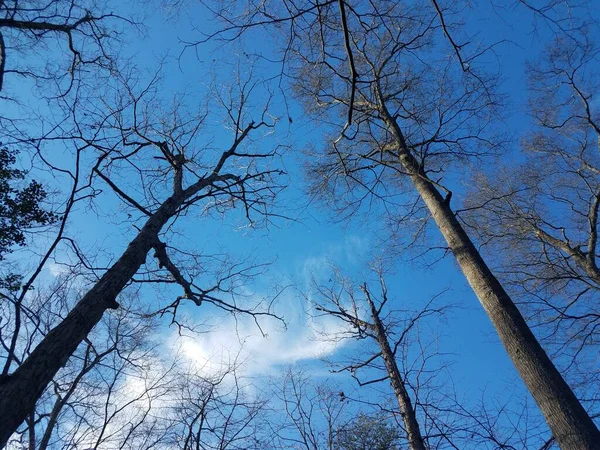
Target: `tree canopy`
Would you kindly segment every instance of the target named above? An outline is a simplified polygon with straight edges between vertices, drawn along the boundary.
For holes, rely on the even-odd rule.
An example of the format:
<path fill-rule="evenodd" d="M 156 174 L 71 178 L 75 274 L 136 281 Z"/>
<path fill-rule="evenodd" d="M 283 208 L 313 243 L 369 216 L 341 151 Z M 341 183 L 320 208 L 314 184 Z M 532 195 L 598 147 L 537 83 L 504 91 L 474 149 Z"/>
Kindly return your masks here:
<path fill-rule="evenodd" d="M 599 11 L 590 1 L 302 0 L 153 0 L 149 3 L 106 0 L 0 1 L 0 447 L 33 449 L 244 449 L 345 450 L 374 449 L 600 449 L 598 367 L 600 265 L 598 246 L 600 195 Z"/>

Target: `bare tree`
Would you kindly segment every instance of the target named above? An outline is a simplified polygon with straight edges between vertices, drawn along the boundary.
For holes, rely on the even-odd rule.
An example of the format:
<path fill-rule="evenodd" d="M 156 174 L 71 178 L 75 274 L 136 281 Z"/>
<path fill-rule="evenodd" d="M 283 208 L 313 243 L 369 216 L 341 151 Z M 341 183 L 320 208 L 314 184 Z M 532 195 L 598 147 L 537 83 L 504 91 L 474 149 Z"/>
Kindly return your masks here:
<path fill-rule="evenodd" d="M 238 367 L 221 367 L 214 373 L 203 373 L 202 368 L 192 366 L 183 371 L 176 385 L 176 393 L 172 400 L 170 425 L 173 430 L 170 439 L 176 447 L 184 450 L 199 449 L 263 449 L 265 437 L 259 427 L 260 419 L 265 411 L 266 400 L 251 392 L 257 388 L 251 384 L 251 380 L 243 378 L 236 373 Z"/>
<path fill-rule="evenodd" d="M 168 374 L 169 370 L 158 371 L 160 364 L 156 349 L 158 342 L 150 340 L 151 332 L 157 325 L 157 320 L 150 321 L 139 312 L 137 293 L 131 289 L 119 297 L 124 306 L 113 314 L 106 315 L 68 362 L 57 374 L 44 392 L 20 429 L 13 436 L 9 442 L 14 445 L 18 443 L 25 448 L 38 449 L 106 446 L 120 440 L 140 441 L 136 431 L 147 430 L 152 420 L 147 415 L 152 402 L 156 402 L 170 390 L 171 383 L 164 374 Z M 39 287 L 28 303 L 28 309 L 36 312 L 37 322 L 24 321 L 23 328 L 28 333 L 21 333 L 21 340 L 30 339 L 29 343 L 21 342 L 18 348 L 23 350 L 22 360 L 28 355 L 41 335 L 47 334 L 59 320 L 65 316 L 78 297 L 84 280 L 81 275 L 65 273 L 57 277 L 47 288 Z"/>
<path fill-rule="evenodd" d="M 573 32 L 568 36 L 561 35 L 549 45 L 543 58 L 529 67 L 531 97 L 529 102 L 535 128 L 525 136 L 522 142 L 526 161 L 520 166 L 506 164 L 493 178 L 481 175 L 463 216 L 482 241 L 495 250 L 500 247 L 511 248 L 510 254 L 502 253 L 498 270 L 504 280 L 512 286 L 522 299 L 525 310 L 538 326 L 540 334 L 559 358 L 565 368 L 575 372 L 573 379 L 585 390 L 597 385 L 599 381 L 593 368 L 597 354 L 594 344 L 598 335 L 598 290 L 600 286 L 600 272 L 598 268 L 597 234 L 600 199 L 599 161 L 597 155 L 600 136 L 600 117 L 595 96 L 599 81 L 595 73 L 600 63 L 598 49 L 593 40 L 594 33 L 590 30 L 582 34 Z"/>
<path fill-rule="evenodd" d="M 365 312 L 361 311 L 360 302 L 355 298 L 353 290 L 342 282 L 341 290 L 336 284 L 331 287 L 319 287 L 318 295 L 325 300 L 315 305 L 315 310 L 338 318 L 348 324 L 348 337 L 359 340 L 369 338 L 378 343 L 379 351 L 365 358 L 361 356 L 359 360 L 344 367 L 342 371 L 349 371 L 358 382 L 362 386 L 385 380 L 389 380 L 394 392 L 399 408 L 409 448 L 413 450 L 423 450 L 428 448 L 422 433 L 416 413 L 414 403 L 410 396 L 408 387 L 400 371 L 396 361 L 396 353 L 399 347 L 404 344 L 404 339 L 419 319 L 439 311 L 425 309 L 415 317 L 408 321 L 408 325 L 399 335 L 395 342 L 390 342 L 388 336 L 392 331 L 389 327 L 384 325 L 381 317 L 382 311 L 388 302 L 387 291 L 383 278 L 380 278 L 383 298 L 377 307 L 365 282 L 360 288 L 366 299 Z M 380 358 L 384 361 L 386 375 L 380 378 L 363 381 L 358 376 L 357 371 L 366 367 L 372 367 L 375 361 Z"/>
<path fill-rule="evenodd" d="M 143 311 L 136 290 L 130 289 L 119 296 L 123 305 L 114 313 L 105 315 L 64 367 L 58 373 L 37 403 L 34 410 L 10 441 L 9 445 L 40 450 L 77 448 L 96 449 L 149 449 L 158 447 L 189 449 L 241 449 L 262 448 L 262 434 L 257 426 L 266 402 L 251 392 L 255 389 L 247 379 L 236 375 L 237 363 L 225 364 L 221 367 L 213 361 L 195 361 L 193 355 L 176 350 L 177 344 L 167 344 L 153 338 L 160 321 L 156 318 L 150 321 Z M 60 288 L 65 295 L 66 286 Z M 73 291 L 68 297 L 76 297 Z"/>
<path fill-rule="evenodd" d="M 274 447 L 284 449 L 325 450 L 333 450 L 337 448 L 337 434 L 347 420 L 347 404 L 332 384 L 324 382 L 317 384 L 312 381 L 310 375 L 301 371 L 290 368 L 284 375 L 281 384 L 277 383 L 274 392 L 275 398 L 282 403 L 281 407 L 274 405 L 276 416 L 268 423 L 272 430 Z M 279 413 L 283 409 L 284 414 Z"/>
<path fill-rule="evenodd" d="M 251 314 L 255 317 L 272 314 L 267 304 L 265 310 L 256 305 L 245 305 L 236 300 L 236 283 L 260 271 L 260 266 L 252 263 L 222 261 L 212 267 L 216 277 L 214 284 L 202 287 L 201 283 L 209 283 L 207 270 L 199 277 L 193 256 L 188 260 L 193 270 L 187 272 L 176 258 L 177 252 L 165 242 L 165 236 L 173 229 L 175 219 L 192 211 L 223 213 L 239 206 L 252 223 L 269 217 L 272 200 L 280 189 L 274 179 L 283 172 L 271 165 L 278 149 L 264 151 L 252 145 L 250 135 L 262 129 L 268 130 L 274 125 L 265 109 L 253 121 L 247 110 L 253 90 L 260 87 L 242 79 L 238 85 L 242 96 L 236 97 L 235 86 L 222 93 L 220 99 L 230 125 L 232 135 L 225 149 L 217 150 L 201 142 L 201 127 L 207 114 L 188 114 L 177 107 L 167 112 L 157 101 L 153 83 L 142 88 L 140 93 L 125 85 L 123 93 L 113 105 L 107 100 L 101 109 L 94 103 L 87 112 L 80 105 L 71 110 L 74 124 L 67 139 L 76 149 L 96 152 L 95 158 L 90 160 L 93 172 L 85 181 L 86 188 L 100 182 L 112 191 L 141 223 L 129 245 L 118 260 L 105 269 L 97 267 L 98 281 L 56 326 L 37 342 L 35 348 L 21 361 L 8 354 L 7 366 L 12 368 L 0 384 L 2 420 L 0 443 L 5 444 L 10 436 L 32 411 L 37 400 L 60 369 L 107 311 L 118 308 L 117 297 L 146 263 L 150 271 L 141 273 L 141 278 L 151 282 L 162 281 L 180 284 L 183 294 L 161 311 L 176 313 L 179 306 L 186 301 L 199 305 L 210 304 L 227 311 Z M 130 192 L 119 184 L 119 176 L 128 177 Z M 157 268 L 145 260 L 153 249 Z M 74 196 L 81 196 L 78 183 L 74 183 Z M 139 192 L 143 198 L 135 199 Z M 73 251 L 79 254 L 75 245 Z"/>
<path fill-rule="evenodd" d="M 5 0 L 0 3 L 0 90 L 6 95 L 5 85 L 8 77 L 20 77 L 34 80 L 46 95 L 53 91 L 57 95 L 63 95 L 71 88 L 83 69 L 96 68 L 109 71 L 115 68 L 116 53 L 113 48 L 119 37 L 119 24 L 136 25 L 135 21 L 112 12 L 109 2 L 98 3 L 85 0 L 71 0 L 29 1 Z"/>
<path fill-rule="evenodd" d="M 499 143 L 487 130 L 497 111 L 498 102 L 493 95 L 493 82 L 477 66 L 477 59 L 467 58 L 472 64 L 455 64 L 447 57 L 449 44 L 454 56 L 457 48 L 448 37 L 448 17 L 452 10 L 440 11 L 437 2 L 356 2 L 341 0 L 333 2 L 285 1 L 281 7 L 267 2 L 246 2 L 242 8 L 215 9 L 229 24 L 216 36 L 231 39 L 246 31 L 274 24 L 287 27 L 283 55 L 296 91 L 319 120 L 330 120 L 335 137 L 333 144 L 311 161 L 313 177 L 321 180 L 320 188 L 333 204 L 341 198 L 347 199 L 352 212 L 375 199 L 384 199 L 404 191 L 417 193 L 419 201 L 405 199 L 403 204 L 388 202 L 390 210 L 409 205 L 399 215 L 404 218 L 431 217 L 494 326 L 507 352 L 539 407 L 560 446 L 565 449 L 596 449 L 600 447 L 600 432 L 571 389 L 535 337 L 512 299 L 490 269 L 457 218 L 451 202 L 452 193 L 442 180 L 443 175 L 451 172 L 449 168 L 464 159 L 482 157 Z"/>
<path fill-rule="evenodd" d="M 547 431 L 540 418 L 529 417 L 529 405 L 510 401 L 499 403 L 489 398 L 482 398 L 480 406 L 462 397 L 453 383 L 453 370 L 445 355 L 437 348 L 438 330 L 451 306 L 440 303 L 440 293 L 421 307 L 417 307 L 415 299 L 406 300 L 399 305 L 398 299 L 389 294 L 380 267 L 375 272 L 379 279 L 380 292 L 377 297 L 366 284 L 356 285 L 336 271 L 329 282 L 315 285 L 313 296 L 316 312 L 337 318 L 346 324 L 344 331 L 323 334 L 325 338 L 354 344 L 350 356 L 337 357 L 332 363 L 335 373 L 349 373 L 363 389 L 372 389 L 382 383 L 389 383 L 394 394 L 383 393 L 384 397 L 392 397 L 397 406 L 389 406 L 385 400 L 377 402 L 380 410 L 395 417 L 399 429 L 398 438 L 400 443 L 406 441 L 409 448 L 440 449 L 455 448 L 541 448 L 547 440 Z M 371 391 L 365 398 L 371 399 L 376 396 Z"/>

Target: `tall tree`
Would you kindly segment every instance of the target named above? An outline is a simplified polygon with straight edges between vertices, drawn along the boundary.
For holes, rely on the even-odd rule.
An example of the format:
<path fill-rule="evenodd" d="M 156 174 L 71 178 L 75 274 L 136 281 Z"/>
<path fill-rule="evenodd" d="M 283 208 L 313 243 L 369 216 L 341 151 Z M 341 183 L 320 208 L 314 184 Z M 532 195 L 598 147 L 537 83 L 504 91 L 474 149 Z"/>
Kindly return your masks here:
<path fill-rule="evenodd" d="M 495 328 L 509 356 L 538 405 L 558 443 L 564 449 L 600 449 L 600 432 L 569 386 L 539 343 L 512 299 L 490 269 L 456 216 L 451 202 L 452 192 L 441 179 L 453 165 L 466 158 L 481 157 L 497 144 L 494 136 L 487 133 L 488 125 L 498 113 L 492 82 L 477 66 L 477 57 L 485 49 L 475 49 L 469 53 L 453 38 L 452 9 L 436 1 L 393 2 L 383 1 L 365 3 L 346 0 L 319 2 L 289 0 L 280 4 L 248 1 L 240 8 L 215 9 L 227 22 L 227 27 L 216 35 L 230 39 L 247 30 L 274 24 L 287 26 L 283 53 L 295 90 L 318 120 L 329 119 L 337 131 L 333 144 L 311 162 L 313 177 L 329 202 L 347 199 L 352 210 L 360 208 L 363 202 L 396 194 L 399 188 L 416 193 L 420 202 L 404 201 L 409 208 L 400 213 L 400 217 L 431 217 Z M 388 201 L 389 208 L 398 209 L 398 202 Z"/>
<path fill-rule="evenodd" d="M 256 85 L 243 79 L 218 94 L 216 104 L 224 108 L 232 131 L 229 144 L 217 151 L 202 139 L 201 127 L 207 114 L 164 108 L 157 97 L 154 83 L 142 87 L 139 95 L 132 86 L 125 85 L 115 104 L 104 102 L 105 109 L 92 102 L 85 111 L 80 104 L 71 112 L 75 123 L 67 141 L 79 151 L 85 149 L 87 154 L 93 150 L 96 156 L 91 161 L 91 174 L 82 180 L 78 171 L 73 178 L 73 199 L 83 197 L 90 186 L 100 183 L 115 195 L 141 223 L 122 255 L 102 273 L 95 284 L 57 325 L 40 339 L 33 350 L 22 361 L 15 357 L 15 348 L 6 357 L 7 373 L 0 384 L 0 413 L 4 419 L 0 427 L 0 445 L 5 445 L 11 435 L 33 410 L 36 402 L 56 374 L 107 311 L 120 307 L 116 298 L 143 266 L 150 269 L 140 277 L 149 281 L 164 281 L 180 284 L 183 294 L 161 309 L 162 314 L 171 312 L 175 320 L 178 309 L 185 301 L 198 305 L 211 304 L 224 310 L 255 315 L 271 314 L 270 310 L 242 304 L 235 297 L 237 282 L 260 271 L 256 264 L 212 260 L 212 267 L 206 267 L 198 274 L 197 262 L 202 260 L 202 255 L 192 256 L 190 270 L 186 270 L 175 257 L 179 255 L 174 246 L 169 246 L 165 236 L 172 232 L 176 219 L 198 208 L 206 213 L 222 213 L 240 207 L 250 222 L 268 218 L 273 200 L 280 188 L 275 179 L 283 172 L 271 164 L 278 150 L 263 150 L 254 146 L 250 135 L 273 126 L 265 109 L 253 121 L 247 109 Z M 206 286 L 200 284 L 211 282 L 207 276 L 212 271 L 215 276 L 214 284 Z M 148 255 L 151 251 L 157 266 L 152 268 Z M 121 185 L 119 175 L 127 179 L 128 188 Z M 12 331 L 18 334 L 20 328 L 16 325 Z M 24 297 L 30 285 L 22 289 Z"/>
<path fill-rule="evenodd" d="M 168 403 L 167 399 L 173 397 L 174 363 L 158 356 L 158 342 L 151 342 L 150 331 L 157 326 L 157 321 L 149 321 L 131 309 L 133 295 L 121 296 L 125 305 L 113 315 L 106 315 L 68 362 L 57 374 L 36 404 L 35 408 L 8 443 L 15 445 L 19 444 L 25 448 L 40 450 L 68 448 L 149 448 L 144 444 L 160 440 L 166 435 L 167 425 L 157 410 L 157 405 Z M 56 301 L 56 297 L 72 297 L 74 293 L 64 292 L 74 286 L 57 279 L 58 288 L 50 296 L 38 295 L 49 303 Z M 40 328 L 47 329 L 49 324 L 41 323 Z M 47 308 L 57 313 L 58 308 Z M 53 316 L 49 313 L 46 318 L 52 320 Z"/>
<path fill-rule="evenodd" d="M 330 362 L 334 373 L 349 373 L 363 390 L 371 389 L 363 397 L 372 403 L 378 384 L 389 384 L 393 390 L 391 394 L 386 390 L 384 399 L 377 401 L 381 410 L 394 416 L 397 425 L 395 442 L 410 449 L 481 448 L 516 448 L 520 447 L 539 448 L 547 439 L 547 433 L 540 434 L 535 423 L 520 423 L 518 427 L 503 427 L 506 404 L 496 408 L 489 404 L 477 406 L 461 397 L 453 383 L 453 369 L 438 348 L 438 331 L 449 306 L 441 303 L 440 294 L 434 297 L 421 307 L 417 307 L 415 298 L 403 300 L 388 292 L 381 269 L 376 271 L 380 289 L 377 295 L 364 283 L 360 285 L 353 283 L 336 270 L 325 283 L 315 283 L 311 296 L 317 314 L 334 317 L 345 324 L 338 332 L 323 332 L 325 338 L 348 345 L 349 350 L 337 356 Z"/>
<path fill-rule="evenodd" d="M 366 313 L 362 312 L 360 304 L 355 297 L 352 290 L 342 284 L 341 294 L 337 284 L 330 288 L 319 288 L 319 294 L 324 297 L 324 301 L 316 304 L 316 310 L 335 317 L 348 324 L 350 331 L 344 334 L 358 340 L 369 338 L 377 343 L 378 351 L 367 357 L 362 357 L 356 362 L 347 366 L 342 370 L 348 370 L 362 386 L 387 379 L 390 383 L 397 401 L 408 443 L 408 448 L 412 450 L 424 450 L 428 447 L 418 420 L 414 402 L 410 395 L 408 384 L 400 370 L 396 361 L 396 352 L 418 320 L 437 312 L 426 308 L 415 317 L 409 320 L 406 328 L 399 333 L 396 342 L 390 342 L 389 335 L 392 331 L 389 326 L 385 325 L 381 318 L 382 312 L 388 301 L 387 290 L 381 277 L 382 301 L 376 306 L 365 282 L 360 288 L 365 297 L 366 303 L 365 307 Z M 372 367 L 375 361 L 380 358 L 384 362 L 386 376 L 367 381 L 360 381 L 357 374 L 360 369 Z"/>
<path fill-rule="evenodd" d="M 600 113 L 597 108 L 597 91 L 600 80 L 596 75 L 600 60 L 594 37 L 599 34 L 597 30 L 587 29 L 583 32 L 560 36 L 547 47 L 543 56 L 529 65 L 530 110 L 534 120 L 533 129 L 525 134 L 522 141 L 525 159 L 520 165 L 504 163 L 493 177 L 480 174 L 463 218 L 491 249 L 510 248 L 511 252 L 499 252 L 498 269 L 503 280 L 511 285 L 551 349 L 558 354 L 565 368 L 575 369 L 577 378 L 595 387 L 599 381 L 594 366 L 596 362 L 599 317 L 598 312 L 598 294 L 600 287 L 600 272 L 598 268 L 598 213 L 600 205 L 600 162 L 597 155 L 600 136 Z"/>
<path fill-rule="evenodd" d="M 144 312 L 153 311 L 144 299 L 139 285 L 132 285 L 119 296 L 120 309 L 104 316 L 48 386 L 23 424 L 9 441 L 8 447 L 38 450 L 79 448 L 94 449 L 129 449 L 148 450 L 153 448 L 210 449 L 242 449 L 261 448 L 262 435 L 258 427 L 266 402 L 261 397 L 250 393 L 256 388 L 237 372 L 241 367 L 236 363 L 197 359 L 193 352 L 186 351 L 180 340 L 155 338 L 160 322 L 159 316 L 150 317 Z M 64 272 L 44 288 L 36 289 L 34 303 L 28 306 L 39 313 L 40 322 L 34 325 L 42 333 L 51 330 L 58 316 L 66 314 L 78 298 L 85 283 L 83 274 L 67 273 L 67 267 Z M 34 345 L 36 334 L 29 332 Z"/>

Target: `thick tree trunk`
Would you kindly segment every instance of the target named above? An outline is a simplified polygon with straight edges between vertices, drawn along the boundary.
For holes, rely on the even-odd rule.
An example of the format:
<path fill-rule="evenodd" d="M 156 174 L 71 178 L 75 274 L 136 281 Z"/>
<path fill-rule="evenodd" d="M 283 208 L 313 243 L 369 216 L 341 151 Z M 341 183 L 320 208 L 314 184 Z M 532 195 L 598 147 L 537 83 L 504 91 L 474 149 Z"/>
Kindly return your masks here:
<path fill-rule="evenodd" d="M 594 423 L 534 336 L 523 317 L 510 297 L 488 267 L 450 208 L 448 199 L 444 198 L 432 182 L 428 179 L 407 147 L 401 130 L 382 102 L 379 108 L 384 121 L 394 137 L 398 147 L 400 163 L 410 176 L 415 187 L 424 202 L 453 253 L 462 271 L 492 322 L 507 352 L 544 416 L 561 449 L 566 450 L 600 450 L 600 432 Z"/>
<path fill-rule="evenodd" d="M 410 450 L 427 450 L 421 434 L 420 429 L 412 403 L 403 381 L 394 356 L 392 351 L 384 328 L 374 304 L 368 296 L 367 298 L 370 308 L 373 321 L 373 328 L 377 336 L 378 341 L 389 377 L 392 386 L 399 405 L 401 414 L 406 430 Z"/>
<path fill-rule="evenodd" d="M 147 254 L 155 244 L 159 231 L 175 213 L 186 195 L 182 192 L 167 199 L 149 219 L 118 260 L 77 304 L 62 322 L 49 332 L 35 349 L 13 373 L 0 383 L 0 448 L 4 447 L 11 436 L 34 408 L 36 402 L 58 371 L 66 362 L 83 340 L 100 320 L 107 309 L 118 308 L 116 298 L 146 260 Z"/>

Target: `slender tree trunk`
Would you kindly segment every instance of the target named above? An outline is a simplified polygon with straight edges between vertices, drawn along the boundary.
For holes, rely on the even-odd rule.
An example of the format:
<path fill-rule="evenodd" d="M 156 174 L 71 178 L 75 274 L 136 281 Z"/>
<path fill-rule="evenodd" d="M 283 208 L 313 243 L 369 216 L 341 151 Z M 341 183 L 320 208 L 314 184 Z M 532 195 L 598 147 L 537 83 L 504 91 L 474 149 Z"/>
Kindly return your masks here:
<path fill-rule="evenodd" d="M 35 450 L 36 448 L 36 436 L 35 421 L 34 414 L 32 413 L 27 416 L 28 432 L 29 436 L 28 437 L 28 450 Z"/>
<path fill-rule="evenodd" d="M 408 148 L 400 127 L 390 114 L 382 101 L 380 107 L 381 116 L 395 139 L 399 154 L 400 163 L 408 173 L 417 191 L 429 210 L 439 229 L 446 240 L 465 276 L 493 324 L 508 354 L 544 416 L 561 449 L 566 450 L 600 450 L 600 432 L 533 334 L 515 304 L 486 264 L 450 208 L 449 199 L 445 199 L 420 167 Z"/>
<path fill-rule="evenodd" d="M 161 206 L 149 219 L 118 260 L 77 304 L 62 322 L 49 332 L 35 349 L 15 371 L 0 383 L 0 448 L 4 447 L 11 436 L 34 408 L 36 402 L 46 387 L 92 329 L 101 319 L 106 310 L 118 308 L 116 297 L 145 262 L 148 253 L 155 244 L 159 231 L 175 213 L 187 195 L 180 192 L 166 200 Z M 188 191 L 198 191 L 198 185 Z"/>
<path fill-rule="evenodd" d="M 373 321 L 373 330 L 375 331 L 389 377 L 399 405 L 401 414 L 406 430 L 410 450 L 427 450 L 421 434 L 420 429 L 410 397 L 406 389 L 396 362 L 395 357 L 392 351 L 383 325 L 373 302 L 367 294 L 367 300 L 369 304 Z"/>

